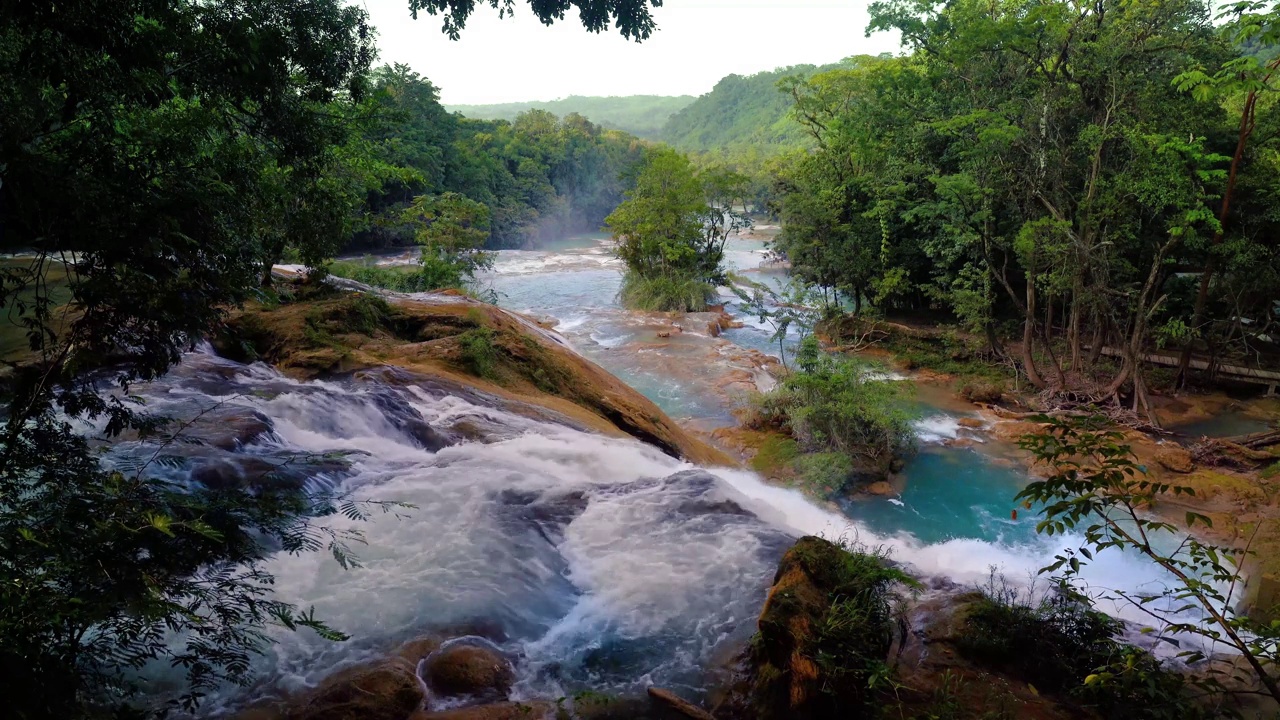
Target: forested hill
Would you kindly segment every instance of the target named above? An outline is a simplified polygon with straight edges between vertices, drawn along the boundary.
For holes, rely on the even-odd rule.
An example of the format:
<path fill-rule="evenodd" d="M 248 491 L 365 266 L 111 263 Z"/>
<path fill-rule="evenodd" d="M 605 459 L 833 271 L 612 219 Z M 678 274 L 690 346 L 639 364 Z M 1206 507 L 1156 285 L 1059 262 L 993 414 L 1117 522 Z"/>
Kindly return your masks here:
<path fill-rule="evenodd" d="M 694 101 L 694 96 L 669 96 L 637 95 L 622 97 L 596 97 L 574 96 L 552 101 L 536 101 L 481 105 L 445 105 L 447 111 L 460 113 L 470 118 L 485 120 L 513 120 L 521 113 L 535 109 L 547 111 L 561 117 L 575 112 L 604 127 L 621 130 L 643 138 L 656 138 L 670 117 Z"/>
<path fill-rule="evenodd" d="M 848 66 L 857 60 L 850 59 L 838 63 L 821 66 L 797 65 L 744 76 L 732 74 L 720 80 L 711 92 L 704 94 L 672 116 L 662 131 L 660 138 L 682 150 L 701 153 L 724 150 L 732 146 L 757 145 L 800 145 L 805 141 L 800 126 L 790 120 L 788 115 L 793 99 L 778 88 L 778 82 L 787 77 L 807 78 L 824 71 Z"/>

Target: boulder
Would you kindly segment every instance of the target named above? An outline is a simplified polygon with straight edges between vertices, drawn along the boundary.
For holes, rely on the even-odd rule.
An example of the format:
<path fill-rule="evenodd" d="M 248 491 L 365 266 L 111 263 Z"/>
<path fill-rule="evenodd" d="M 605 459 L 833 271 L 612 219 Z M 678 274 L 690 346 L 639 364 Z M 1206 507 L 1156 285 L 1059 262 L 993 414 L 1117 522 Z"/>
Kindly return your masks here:
<path fill-rule="evenodd" d="M 893 495 L 897 493 L 888 481 L 877 481 L 865 487 L 865 492 L 872 495 L 883 496 Z"/>
<path fill-rule="evenodd" d="M 220 405 L 203 412 L 182 428 L 176 428 L 184 440 L 191 440 L 223 450 L 233 451 L 252 443 L 273 431 L 272 423 L 267 416 L 250 408 L 232 405 Z"/>
<path fill-rule="evenodd" d="M 991 432 L 997 439 L 1016 442 L 1025 435 L 1041 433 L 1044 429 L 1045 425 L 1041 423 L 1017 420 L 998 422 L 992 426 Z"/>
<path fill-rule="evenodd" d="M 820 644 L 834 596 L 842 583 L 848 557 L 845 550 L 824 539 L 810 536 L 801 538 L 783 557 L 757 624 L 759 633 L 750 652 L 749 664 L 751 679 L 749 716 L 762 719 L 829 720 L 858 716 L 849 712 L 865 689 L 856 683 L 835 683 L 818 662 L 821 652 Z M 889 637 L 877 638 L 876 633 L 867 633 L 865 646 L 855 649 L 864 658 L 888 658 Z"/>
<path fill-rule="evenodd" d="M 395 655 L 411 663 L 416 667 L 420 661 L 439 649 L 442 641 L 436 636 L 426 636 L 408 641 L 399 646 L 394 652 Z"/>
<path fill-rule="evenodd" d="M 414 664 L 398 656 L 349 668 L 327 678 L 287 715 L 288 720 L 405 720 L 422 706 L 425 695 L 422 683 L 416 675 Z"/>
<path fill-rule="evenodd" d="M 980 418 L 974 417 L 961 417 L 957 419 L 957 424 L 962 427 L 973 429 L 979 429 L 984 427 L 985 423 Z"/>
<path fill-rule="evenodd" d="M 514 671 L 507 659 L 489 642 L 477 637 L 468 637 L 447 642 L 424 660 L 423 675 L 431 692 L 435 695 L 450 697 L 466 696 L 483 701 L 506 700 L 514 680 Z"/>
<path fill-rule="evenodd" d="M 1194 461 L 1189 451 L 1177 445 L 1165 443 L 1159 446 L 1155 453 L 1155 461 L 1168 470 L 1178 473 L 1190 473 L 1194 468 Z"/>
<path fill-rule="evenodd" d="M 647 691 L 648 695 L 656 704 L 673 712 L 679 716 L 696 720 L 715 720 L 711 714 L 691 703 L 682 699 L 669 691 L 654 687 L 649 687 Z"/>

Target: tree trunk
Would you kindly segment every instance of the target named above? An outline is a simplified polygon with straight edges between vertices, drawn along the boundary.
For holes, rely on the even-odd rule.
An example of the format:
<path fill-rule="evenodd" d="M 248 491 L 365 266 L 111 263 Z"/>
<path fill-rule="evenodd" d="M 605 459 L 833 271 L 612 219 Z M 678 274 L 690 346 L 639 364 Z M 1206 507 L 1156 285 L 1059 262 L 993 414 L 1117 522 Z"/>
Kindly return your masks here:
<path fill-rule="evenodd" d="M 1218 216 L 1219 226 L 1210 243 L 1211 251 L 1201 276 L 1192 316 L 1191 329 L 1198 332 L 1203 323 L 1211 280 L 1217 268 L 1212 250 L 1222 243 L 1234 189 L 1245 148 L 1256 124 L 1257 90 L 1248 92 L 1241 114 L 1236 147 L 1234 151 Z M 1190 339 L 1182 350 L 1176 383 L 1181 388 L 1185 383 L 1193 350 L 1193 343 Z M 1268 72 L 1261 83 L 1265 86 L 1275 71 L 1280 68 L 1280 56 L 1267 65 Z"/>
<path fill-rule="evenodd" d="M 1033 354 L 1033 346 L 1035 335 L 1036 294 L 1033 274 L 1027 272 L 1026 307 L 1022 347 L 1022 358 L 1025 372 L 1031 385 L 1040 390 L 1047 385 L 1037 370 Z"/>
<path fill-rule="evenodd" d="M 1073 372 L 1079 372 L 1081 368 L 1081 345 L 1080 338 L 1082 307 L 1082 283 L 1077 279 L 1071 295 L 1071 308 L 1067 334 L 1070 348 L 1070 367 Z"/>

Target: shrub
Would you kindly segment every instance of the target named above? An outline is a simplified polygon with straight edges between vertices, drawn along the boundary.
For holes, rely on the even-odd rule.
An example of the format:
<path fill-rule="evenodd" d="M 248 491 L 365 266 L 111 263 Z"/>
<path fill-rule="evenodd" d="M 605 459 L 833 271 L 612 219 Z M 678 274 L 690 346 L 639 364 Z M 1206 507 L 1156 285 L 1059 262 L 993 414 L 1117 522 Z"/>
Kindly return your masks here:
<path fill-rule="evenodd" d="M 620 299 L 623 305 L 632 309 L 650 311 L 695 312 L 705 310 L 716 298 L 716 288 L 707 282 L 692 276 L 672 275 L 645 276 L 630 271 L 625 274 L 620 292 Z"/>
<path fill-rule="evenodd" d="M 895 587 L 918 585 L 914 579 L 888 564 L 885 552 L 840 540 L 835 541 L 838 553 L 812 553 L 805 549 L 803 561 L 808 572 L 818 586 L 829 588 L 830 608 L 815 629 L 811 645 L 804 654 L 814 659 L 821 671 L 824 691 L 836 696 L 840 707 L 868 706 L 872 700 L 870 680 L 884 671 L 885 663 L 895 635 L 905 632 L 905 626 L 895 606 Z"/>
<path fill-rule="evenodd" d="M 867 379 L 867 368 L 846 359 L 829 356 L 821 351 L 816 340 L 811 337 L 801 343 L 797 356 L 797 370 L 786 377 L 775 390 L 757 400 L 752 424 L 759 427 L 774 427 L 787 431 L 806 452 L 836 452 L 847 456 L 883 460 L 910 449 L 914 436 L 908 414 L 899 402 L 902 394 L 902 382 Z"/>
<path fill-rule="evenodd" d="M 842 490 L 854 473 L 853 461 L 847 455 L 836 452 L 804 454 L 794 459 L 792 463 L 798 474 L 801 482 L 810 493 L 823 497 L 829 496 Z"/>
<path fill-rule="evenodd" d="M 980 599 L 970 608 L 964 632 L 957 644 L 961 653 L 972 660 L 1024 680 L 1042 692 L 1058 695 L 1087 707 L 1101 717 L 1110 719 L 1187 720 L 1211 717 L 1212 713 L 1194 704 L 1189 696 L 1190 683 L 1184 676 L 1166 669 L 1147 651 L 1120 643 L 1115 637 L 1123 627 L 1120 622 L 1094 609 L 1088 598 L 1063 585 L 1036 601 L 1033 591 L 1018 592 L 994 572 Z"/>
<path fill-rule="evenodd" d="M 486 327 L 477 327 L 461 333 L 458 337 L 461 349 L 461 356 L 465 365 L 471 373 L 479 377 L 492 380 L 496 378 L 496 370 L 498 355 L 494 342 L 494 334 L 492 330 Z"/>

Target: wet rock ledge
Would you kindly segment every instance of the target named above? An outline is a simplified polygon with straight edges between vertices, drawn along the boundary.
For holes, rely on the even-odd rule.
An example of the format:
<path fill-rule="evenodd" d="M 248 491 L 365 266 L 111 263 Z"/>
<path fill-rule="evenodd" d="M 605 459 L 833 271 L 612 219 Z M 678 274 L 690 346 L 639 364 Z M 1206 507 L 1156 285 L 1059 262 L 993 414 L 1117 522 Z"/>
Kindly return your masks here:
<path fill-rule="evenodd" d="M 241 362 L 261 360 L 298 379 L 330 378 L 360 372 L 413 375 L 416 382 L 426 378 L 460 392 L 484 395 L 485 400 L 514 412 L 616 436 L 631 436 L 670 455 L 701 464 L 736 465 L 734 460 L 686 432 L 651 401 L 569 347 L 562 338 L 515 313 L 456 294 L 377 295 L 296 279 L 278 283 L 282 303 L 252 304 L 228 317 L 223 329 L 212 341 L 219 354 Z"/>

